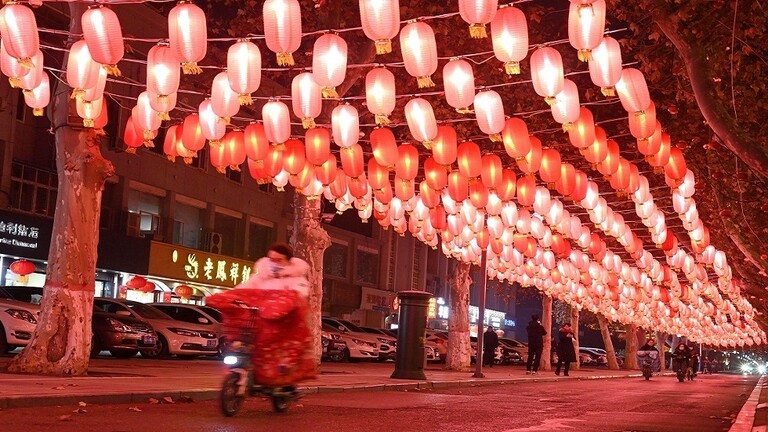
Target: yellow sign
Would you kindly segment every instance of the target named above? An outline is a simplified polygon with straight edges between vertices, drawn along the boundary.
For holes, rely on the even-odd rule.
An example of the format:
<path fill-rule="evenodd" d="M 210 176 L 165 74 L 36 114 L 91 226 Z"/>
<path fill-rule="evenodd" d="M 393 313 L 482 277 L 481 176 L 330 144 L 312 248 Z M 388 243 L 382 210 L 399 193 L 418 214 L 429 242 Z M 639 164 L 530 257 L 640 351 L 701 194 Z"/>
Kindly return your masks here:
<path fill-rule="evenodd" d="M 196 283 L 232 287 L 246 280 L 250 277 L 253 262 L 241 260 L 226 256 L 208 253 L 193 249 L 153 241 L 150 250 L 149 266 L 148 275 L 164 277 Z"/>
<path fill-rule="evenodd" d="M 429 299 L 427 315 L 429 319 L 433 319 L 437 317 L 437 300 L 434 296 Z"/>

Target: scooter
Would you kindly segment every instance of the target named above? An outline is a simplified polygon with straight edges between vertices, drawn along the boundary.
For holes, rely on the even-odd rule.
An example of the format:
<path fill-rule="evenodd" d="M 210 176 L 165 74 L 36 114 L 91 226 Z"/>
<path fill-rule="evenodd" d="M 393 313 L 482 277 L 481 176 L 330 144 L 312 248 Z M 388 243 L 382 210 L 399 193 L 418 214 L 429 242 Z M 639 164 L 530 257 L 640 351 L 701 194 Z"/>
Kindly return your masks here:
<path fill-rule="evenodd" d="M 272 387 L 256 385 L 253 378 L 252 358 L 251 354 L 255 347 L 253 343 L 254 339 L 253 329 L 255 320 L 259 308 L 251 307 L 242 302 L 235 302 L 240 307 L 251 311 L 249 325 L 243 330 L 241 339 L 228 344 L 224 358 L 224 362 L 229 368 L 224 380 L 220 394 L 220 406 L 223 414 L 228 417 L 235 416 L 246 396 L 258 396 L 270 398 L 274 412 L 285 412 L 293 401 L 299 399 L 295 386 Z"/>
<path fill-rule="evenodd" d="M 652 351 L 644 351 L 638 353 L 638 358 L 640 362 L 642 370 L 642 373 L 646 381 L 648 381 L 652 375 L 653 369 L 654 371 L 654 366 L 658 367 L 657 363 L 658 361 L 658 352 Z"/>

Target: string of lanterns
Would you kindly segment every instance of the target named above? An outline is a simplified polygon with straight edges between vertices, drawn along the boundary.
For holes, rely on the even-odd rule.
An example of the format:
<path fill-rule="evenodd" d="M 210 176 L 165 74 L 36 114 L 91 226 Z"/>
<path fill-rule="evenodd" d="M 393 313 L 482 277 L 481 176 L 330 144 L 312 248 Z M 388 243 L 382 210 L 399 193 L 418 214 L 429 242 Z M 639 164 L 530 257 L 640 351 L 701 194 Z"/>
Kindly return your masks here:
<path fill-rule="evenodd" d="M 568 133 L 570 141 L 618 193 L 632 197 L 636 213 L 666 257 L 667 266 L 654 259 L 641 240 L 600 195 L 596 182 L 562 158 L 556 149 L 545 149 L 520 118 L 506 117 L 501 96 L 492 89 L 475 90 L 473 65 L 461 57 L 447 61 L 442 70 L 446 102 L 460 114 L 474 113 L 479 128 L 491 141 L 501 142 L 524 176 L 519 177 L 495 154 L 482 155 L 479 146 L 470 140 L 459 144 L 454 128 L 437 122 L 431 103 L 422 97 L 411 97 L 404 109 L 410 135 L 432 154 L 420 165 L 420 150 L 413 144 L 398 144 L 387 125 L 395 108 L 396 78 L 386 67 L 373 67 L 365 77 L 365 104 L 378 126 L 369 134 L 373 156 L 366 161 L 360 143 L 359 111 L 350 104 L 339 104 L 332 112 L 330 130 L 315 123 L 325 99 L 339 98 L 335 88 L 345 82 L 347 43 L 336 33 L 324 33 L 314 42 L 312 71 L 295 75 L 291 87 L 291 107 L 280 100 L 271 100 L 262 107 L 262 122 L 227 131 L 228 121 L 253 100 L 261 81 L 261 52 L 249 38 L 236 41 L 227 52 L 227 69 L 214 77 L 211 93 L 181 124 L 170 126 L 162 147 L 169 158 L 181 157 L 188 161 L 209 142 L 211 164 L 221 172 L 246 164 L 253 179 L 283 187 L 289 184 L 310 198 L 326 197 L 341 211 L 354 207 L 364 221 L 373 216 L 381 225 L 413 236 L 453 257 L 475 263 L 484 251 L 489 261 L 488 276 L 535 286 L 551 295 L 619 321 L 680 334 L 710 344 L 732 346 L 767 342 L 754 320 L 754 311 L 735 285 L 724 253 L 714 248 L 692 198 L 695 182 L 680 151 L 660 126 L 641 71 L 623 67 L 619 43 L 605 33 L 605 2 L 601 0 L 572 0 L 569 12 L 569 40 L 580 60 L 588 62 L 590 77 L 606 96 L 618 94 L 638 149 L 652 167 L 662 170 L 672 191 L 673 206 L 690 237 L 693 256 L 686 253 L 666 226 L 664 213 L 654 204 L 648 182 L 635 164 L 619 156 L 619 147 L 595 122 L 590 111 L 580 104 L 577 84 L 564 77 L 561 53 L 550 46 L 538 47 L 531 55 L 531 81 L 535 92 L 549 104 L 553 119 Z M 169 14 L 169 38 L 150 49 L 147 60 L 146 91 L 140 94 L 125 128 L 124 139 L 130 150 L 152 145 L 161 124 L 176 107 L 181 74 L 199 74 L 208 43 L 204 11 L 192 3 L 180 2 Z M 103 99 L 107 74 L 118 75 L 123 40 L 116 14 L 101 4 L 83 15 L 84 38 L 70 48 L 66 77 L 85 127 L 102 127 L 107 122 Z M 378 54 L 391 52 L 391 40 L 399 34 L 404 68 L 422 88 L 433 87 L 438 60 L 434 31 L 426 21 L 409 21 L 401 28 L 398 1 L 360 0 L 362 31 L 375 45 Z M 25 6 L 12 2 L 0 9 L 0 63 L 14 86 L 23 88 L 26 102 L 38 112 L 50 102 L 50 84 L 44 71 L 33 13 Z M 494 53 L 508 74 L 517 74 L 529 50 L 525 14 L 515 6 L 499 7 L 497 1 L 459 0 L 459 14 L 469 25 L 470 38 L 486 38 L 489 24 Z M 302 35 L 300 8 L 296 0 L 266 0 L 263 11 L 266 44 L 281 66 L 292 66 Z M 621 244 L 637 266 L 624 261 L 549 192 L 551 188 L 586 210 L 595 227 Z M 291 110 L 306 130 L 304 140 L 291 139 Z M 331 137 L 339 147 L 340 168 L 330 149 Z M 710 282 L 705 266 L 711 266 L 718 277 L 717 285 Z M 677 271 L 684 273 L 688 284 L 679 282 Z M 536 176 L 550 188 L 537 185 Z"/>

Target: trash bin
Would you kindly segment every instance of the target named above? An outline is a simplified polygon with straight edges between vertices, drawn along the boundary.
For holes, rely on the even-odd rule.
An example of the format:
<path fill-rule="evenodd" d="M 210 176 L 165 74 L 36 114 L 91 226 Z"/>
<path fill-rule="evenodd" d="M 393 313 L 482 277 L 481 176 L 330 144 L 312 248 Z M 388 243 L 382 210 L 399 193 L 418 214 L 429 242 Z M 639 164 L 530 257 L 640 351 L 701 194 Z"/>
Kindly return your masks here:
<path fill-rule="evenodd" d="M 403 291 L 398 293 L 399 307 L 399 313 L 397 347 L 395 362 L 395 369 L 390 378 L 405 379 L 427 379 L 424 373 L 425 355 L 425 334 L 429 301 L 432 297 L 431 293 L 420 291 Z"/>

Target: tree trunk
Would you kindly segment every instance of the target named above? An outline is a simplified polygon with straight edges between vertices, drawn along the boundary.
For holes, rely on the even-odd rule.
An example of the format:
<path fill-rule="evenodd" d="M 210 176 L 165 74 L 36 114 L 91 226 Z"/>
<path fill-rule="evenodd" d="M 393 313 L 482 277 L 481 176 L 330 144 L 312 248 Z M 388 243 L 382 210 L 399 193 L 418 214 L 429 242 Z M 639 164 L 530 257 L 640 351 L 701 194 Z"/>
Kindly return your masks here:
<path fill-rule="evenodd" d="M 579 371 L 581 362 L 580 363 L 579 342 L 579 319 L 580 313 L 579 309 L 575 306 L 570 306 L 570 321 L 573 331 L 574 338 L 573 339 L 573 343 L 576 356 L 576 360 L 571 368 Z"/>
<path fill-rule="evenodd" d="M 551 370 L 551 356 L 553 332 L 552 327 L 552 297 L 543 294 L 542 301 L 542 325 L 547 333 L 544 337 L 542 354 L 539 369 L 543 371 L 547 371 Z"/>
<path fill-rule="evenodd" d="M 610 330 L 608 324 L 608 320 L 604 316 L 600 314 L 596 314 L 597 316 L 602 338 L 604 343 L 605 350 L 607 354 L 608 369 L 613 370 L 618 370 L 619 368 L 615 350 L 613 344 L 611 337 Z"/>
<path fill-rule="evenodd" d="M 449 336 L 446 363 L 446 370 L 469 371 L 471 367 L 471 351 L 469 325 L 469 289 L 472 282 L 470 275 L 471 264 L 467 263 L 454 261 L 454 270 L 449 281 L 451 292 L 449 303 Z M 478 353 L 478 361 L 482 354 Z"/>
<path fill-rule="evenodd" d="M 657 347 L 659 351 L 661 359 L 661 366 L 662 370 L 667 369 L 665 353 L 665 348 L 667 336 L 664 332 L 656 332 Z"/>
<path fill-rule="evenodd" d="M 41 312 L 35 331 L 27 347 L 9 363 L 9 372 L 63 375 L 83 375 L 87 373 L 91 343 L 91 329 L 101 202 L 101 196 L 106 179 L 115 173 L 111 163 L 103 158 L 100 151 L 101 138 L 92 130 L 67 125 L 70 88 L 60 82 L 56 86 L 52 105 L 49 112 L 55 134 L 56 158 L 58 178 L 58 191 Z M 80 34 L 80 18 L 86 7 L 84 4 L 70 3 L 70 34 Z"/>
<path fill-rule="evenodd" d="M 673 335 L 672 337 L 672 341 L 670 347 L 670 358 L 666 368 L 671 370 L 673 369 L 672 360 L 672 355 L 673 355 L 678 344 L 680 340 L 680 339 L 677 335 Z"/>
<path fill-rule="evenodd" d="M 677 29 L 672 19 L 674 13 L 661 8 L 655 8 L 652 14 L 653 20 L 670 40 L 677 50 L 686 67 L 694 95 L 701 112 L 710 127 L 728 149 L 763 178 L 768 177 L 768 155 L 763 151 L 759 138 L 750 136 L 742 131 L 736 119 L 732 116 L 730 111 L 720 100 L 712 78 L 714 74 L 708 62 L 707 53 L 703 48 L 689 42 Z"/>
<path fill-rule="evenodd" d="M 633 370 L 640 369 L 637 360 L 638 343 L 637 336 L 637 326 L 634 324 L 629 324 L 625 326 L 626 334 L 626 338 L 625 359 L 623 367 L 624 369 Z"/>
<path fill-rule="evenodd" d="M 321 329 L 323 286 L 323 264 L 324 252 L 331 244 L 330 237 L 321 224 L 321 199 L 309 199 L 296 191 L 294 198 L 294 222 L 292 235 L 290 242 L 294 249 L 294 255 L 304 260 L 309 264 L 310 272 L 309 276 L 310 290 L 309 300 L 310 314 L 308 318 L 308 324 L 311 332 L 312 342 L 311 351 L 318 367 L 322 356 Z"/>

